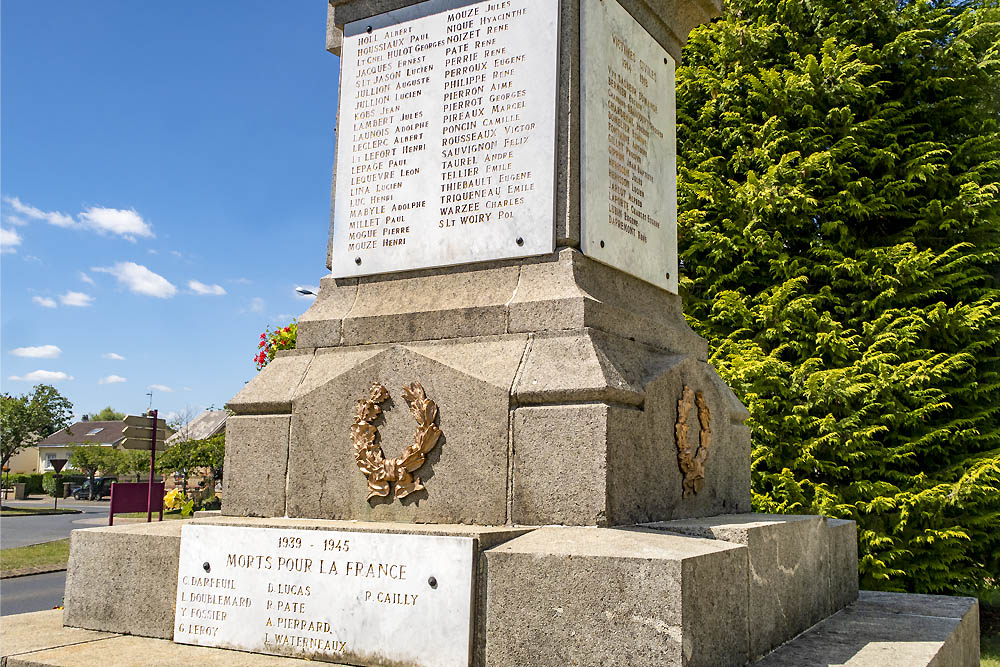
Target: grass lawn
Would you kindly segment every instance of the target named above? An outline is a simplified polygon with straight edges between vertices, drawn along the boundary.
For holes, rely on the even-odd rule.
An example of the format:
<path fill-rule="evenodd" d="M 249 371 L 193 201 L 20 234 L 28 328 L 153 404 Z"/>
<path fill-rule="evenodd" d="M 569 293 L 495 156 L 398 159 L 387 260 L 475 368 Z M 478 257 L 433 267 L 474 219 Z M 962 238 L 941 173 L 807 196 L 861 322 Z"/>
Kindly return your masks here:
<path fill-rule="evenodd" d="M 35 508 L 31 507 L 19 507 L 3 506 L 0 510 L 0 516 L 6 517 L 9 516 L 49 515 L 58 514 L 72 514 L 81 513 L 80 510 L 70 509 Z"/>
<path fill-rule="evenodd" d="M 0 570 L 4 571 L 43 565 L 65 565 L 69 556 L 69 538 L 66 539 L 35 545 L 0 550 Z"/>

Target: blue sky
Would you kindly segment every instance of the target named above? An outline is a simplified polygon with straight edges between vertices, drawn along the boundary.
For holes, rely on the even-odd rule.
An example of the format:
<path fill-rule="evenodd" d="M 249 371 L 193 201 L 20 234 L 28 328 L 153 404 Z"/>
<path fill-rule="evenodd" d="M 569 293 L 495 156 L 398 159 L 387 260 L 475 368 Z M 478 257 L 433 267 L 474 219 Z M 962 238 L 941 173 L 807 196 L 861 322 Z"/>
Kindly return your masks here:
<path fill-rule="evenodd" d="M 296 285 L 317 286 L 325 268 L 339 60 L 325 51 L 325 0 L 180 2 L 5 0 L 0 5 L 0 138 L 0 241 L 0 300 L 3 392 L 26 393 L 39 381 L 50 382 L 73 402 L 76 415 L 96 412 L 106 405 L 134 414 L 147 409 L 149 390 L 161 415 L 221 406 L 257 373 L 252 361 L 259 333 L 268 325 L 283 325 L 306 310 L 311 301 L 294 293 Z"/>

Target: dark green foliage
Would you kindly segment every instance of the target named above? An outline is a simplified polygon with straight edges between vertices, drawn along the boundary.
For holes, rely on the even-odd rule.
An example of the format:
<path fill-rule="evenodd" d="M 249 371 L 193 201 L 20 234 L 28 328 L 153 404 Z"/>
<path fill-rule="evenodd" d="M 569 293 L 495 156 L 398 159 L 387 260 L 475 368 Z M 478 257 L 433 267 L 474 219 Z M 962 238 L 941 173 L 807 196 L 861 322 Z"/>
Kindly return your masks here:
<path fill-rule="evenodd" d="M 35 494 L 39 494 L 43 493 L 43 475 L 39 473 L 22 474 L 13 474 L 9 475 L 9 482 L 12 488 L 13 484 L 26 483 L 25 491 L 27 495 Z M 7 484 L 8 475 L 3 475 L 3 483 L 5 487 Z"/>
<path fill-rule="evenodd" d="M 204 469 L 208 474 L 207 484 L 209 493 L 214 493 L 215 482 L 222 479 L 224 461 L 225 437 L 224 432 L 203 440 L 184 440 L 171 445 L 157 460 L 157 469 L 164 473 L 180 473 L 183 479 L 181 488 L 186 498 L 188 477 L 197 469 Z"/>
<path fill-rule="evenodd" d="M 54 497 L 63 497 L 63 487 L 67 485 L 74 487 L 82 485 L 87 480 L 87 476 L 65 474 L 61 475 L 59 484 L 57 485 L 55 479 L 55 473 L 50 471 L 42 474 L 42 488 L 45 494 Z"/>
<path fill-rule="evenodd" d="M 89 418 L 93 421 L 119 421 L 124 419 L 126 415 L 123 413 L 116 411 L 109 405 Z"/>
<path fill-rule="evenodd" d="M 5 393 L 0 394 L 0 463 L 5 468 L 10 458 L 26 447 L 29 447 L 39 440 L 69 425 L 72 411 L 72 403 L 50 385 L 40 384 L 33 387 L 32 393 L 16 396 Z"/>
<path fill-rule="evenodd" d="M 891 2 L 880 0 L 732 0 L 723 18 L 692 33 L 677 74 L 680 238 L 685 309 L 693 327 L 710 341 L 712 361 L 751 411 L 754 505 L 757 511 L 825 514 L 859 521 L 862 587 L 926 592 L 995 586 L 1000 564 L 1000 32 L 997 3 Z"/>

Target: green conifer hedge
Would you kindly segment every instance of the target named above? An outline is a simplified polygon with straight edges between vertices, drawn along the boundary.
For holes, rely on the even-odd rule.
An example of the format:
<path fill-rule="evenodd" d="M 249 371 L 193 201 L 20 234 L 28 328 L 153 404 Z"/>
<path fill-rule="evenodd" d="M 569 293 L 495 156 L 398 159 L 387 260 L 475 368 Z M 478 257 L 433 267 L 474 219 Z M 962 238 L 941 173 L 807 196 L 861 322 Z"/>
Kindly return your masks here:
<path fill-rule="evenodd" d="M 927 592 L 995 588 L 1000 571 L 1000 48 L 1000 13 L 995 0 L 959 3 L 870 0 L 730 0 L 724 17 L 693 32 L 677 72 L 680 241 L 685 308 L 692 326 L 710 341 L 713 362 L 751 411 L 754 504 L 757 511 L 824 514 L 858 521 L 862 587 Z"/>

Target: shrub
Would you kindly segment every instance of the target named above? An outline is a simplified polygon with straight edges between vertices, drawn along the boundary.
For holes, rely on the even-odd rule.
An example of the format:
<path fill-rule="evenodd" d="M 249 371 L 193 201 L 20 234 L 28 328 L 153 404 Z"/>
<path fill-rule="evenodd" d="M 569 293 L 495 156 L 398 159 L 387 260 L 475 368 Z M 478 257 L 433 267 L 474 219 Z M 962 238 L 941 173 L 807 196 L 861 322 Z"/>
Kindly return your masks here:
<path fill-rule="evenodd" d="M 55 484 L 55 473 L 51 471 L 42 474 L 42 485 L 44 493 L 53 497 L 62 497 L 63 489 L 67 486 L 73 487 L 81 485 L 86 481 L 87 477 L 83 475 L 67 474 L 63 474 L 61 478 L 58 490 Z"/>
<path fill-rule="evenodd" d="M 18 484 L 22 483 L 26 484 L 26 492 L 28 495 L 35 494 L 40 494 L 44 493 L 43 480 L 43 475 L 39 473 L 31 473 L 29 474 L 15 474 L 9 476 L 10 485 Z M 5 484 L 7 476 L 5 474 Z"/>
<path fill-rule="evenodd" d="M 766 512 L 824 514 L 858 521 L 862 587 L 930 593 L 989 587 L 1000 570 L 1000 181 L 1000 11 L 994 1 L 813 0 L 809 3 L 731 0 L 722 19 L 693 30 L 677 74 L 679 244 L 685 312 L 693 328 L 709 341 L 711 361 L 751 411 L 753 508 Z"/>

